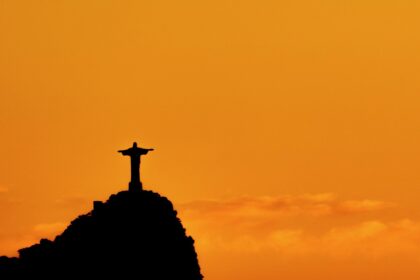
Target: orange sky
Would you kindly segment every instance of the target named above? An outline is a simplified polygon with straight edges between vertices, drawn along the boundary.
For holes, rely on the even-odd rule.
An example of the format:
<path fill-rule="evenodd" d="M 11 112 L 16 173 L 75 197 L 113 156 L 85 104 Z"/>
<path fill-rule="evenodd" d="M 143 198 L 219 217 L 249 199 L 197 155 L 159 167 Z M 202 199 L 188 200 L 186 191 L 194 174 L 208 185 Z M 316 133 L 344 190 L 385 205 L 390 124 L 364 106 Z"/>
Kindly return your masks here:
<path fill-rule="evenodd" d="M 0 0 L 0 122 L 2 134 L 0 141 L 0 254 L 13 255 L 16 250 L 42 237 L 51 237 L 79 214 L 90 211 L 92 200 L 105 199 L 111 194 L 126 188 L 129 177 L 129 161 L 116 152 L 136 140 L 146 147 L 157 148 L 143 161 L 142 172 L 145 186 L 169 197 L 175 204 L 189 232 L 195 238 L 204 275 L 210 280 L 229 280 L 285 279 L 294 280 L 339 279 L 418 279 L 420 259 L 420 174 L 417 169 L 420 165 L 420 36 L 420 2 L 412 0 L 292 1 L 242 0 L 182 1 L 38 0 Z"/>

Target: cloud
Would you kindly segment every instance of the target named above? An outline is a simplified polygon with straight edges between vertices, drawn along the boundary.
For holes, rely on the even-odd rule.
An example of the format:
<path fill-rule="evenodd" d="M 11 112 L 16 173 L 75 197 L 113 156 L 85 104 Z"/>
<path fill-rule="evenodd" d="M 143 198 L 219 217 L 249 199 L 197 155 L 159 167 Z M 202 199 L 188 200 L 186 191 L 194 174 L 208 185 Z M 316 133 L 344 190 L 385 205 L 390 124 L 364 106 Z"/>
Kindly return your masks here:
<path fill-rule="evenodd" d="M 385 222 L 378 220 L 367 221 L 351 226 L 340 228 L 333 228 L 322 237 L 323 244 L 329 244 L 324 248 L 324 252 L 345 257 L 352 255 L 362 255 L 376 258 L 382 256 L 389 256 L 399 254 L 410 254 L 417 255 L 420 250 L 420 223 L 409 219 L 403 219 L 391 222 Z"/>
<path fill-rule="evenodd" d="M 341 201 L 336 198 L 336 196 L 330 193 L 322 193 L 324 194 L 293 196 L 286 196 L 243 197 L 225 201 L 217 201 L 211 200 L 201 201 L 197 201 L 180 205 L 180 209 L 192 215 L 196 214 L 202 216 L 210 215 L 237 216 L 243 215 L 249 217 L 265 215 L 292 216 L 325 216 L 374 212 L 394 207 L 394 204 L 375 200 L 355 200 Z"/>
<path fill-rule="evenodd" d="M 381 201 L 371 200 L 364 200 L 356 201 L 358 200 L 354 200 L 352 201 L 345 201 L 337 205 L 337 210 L 342 212 L 343 213 L 358 213 L 363 212 L 378 211 L 396 206 L 394 204 Z"/>
<path fill-rule="evenodd" d="M 63 197 L 55 200 L 54 203 L 58 205 L 60 207 L 68 208 L 81 207 L 86 205 L 90 205 L 91 202 L 86 198 L 84 197 L 80 197 L 75 196 L 71 197 Z"/>
<path fill-rule="evenodd" d="M 334 194 L 318 194 L 312 195 L 264 197 L 245 197 L 224 201 L 197 201 L 184 204 L 178 207 L 181 218 L 189 232 L 197 241 L 197 245 L 201 251 L 206 252 L 212 251 L 244 253 L 269 252 L 288 257 L 317 256 L 336 258 L 351 258 L 355 257 L 368 258 L 385 257 L 391 255 L 414 255 L 420 253 L 420 223 L 408 218 L 395 218 L 387 216 L 387 210 L 397 206 L 395 204 L 377 200 L 339 200 Z"/>
<path fill-rule="evenodd" d="M 68 224 L 60 222 L 54 223 L 46 223 L 38 224 L 34 226 L 29 230 L 25 233 L 5 233 L 0 230 L 0 255 L 14 256 L 18 256 L 18 249 L 25 248 L 31 246 L 39 242 L 42 238 L 54 239 L 58 234 L 62 233 Z"/>
<path fill-rule="evenodd" d="M 35 235 L 39 236 L 42 238 L 50 238 L 60 233 L 66 228 L 67 224 L 60 222 L 56 222 L 58 223 L 53 223 L 39 224 L 34 226 L 33 230 Z"/>
<path fill-rule="evenodd" d="M 14 235 L 9 234 L 5 235 L 6 234 L 2 234 L 1 236 L 0 234 L 0 247 L 1 249 L 0 256 L 5 255 L 10 257 L 14 257 L 18 255 L 17 249 L 24 248 L 32 245 L 39 241 L 39 239 L 35 238 L 33 234 L 12 234 Z"/>

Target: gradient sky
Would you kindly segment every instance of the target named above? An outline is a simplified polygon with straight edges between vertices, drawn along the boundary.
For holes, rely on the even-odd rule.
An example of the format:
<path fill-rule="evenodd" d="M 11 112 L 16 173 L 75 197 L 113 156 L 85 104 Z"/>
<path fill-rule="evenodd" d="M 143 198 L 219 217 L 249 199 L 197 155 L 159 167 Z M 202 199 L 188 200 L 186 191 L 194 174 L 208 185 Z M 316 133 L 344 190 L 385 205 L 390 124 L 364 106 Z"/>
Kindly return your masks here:
<path fill-rule="evenodd" d="M 156 148 L 143 161 L 142 170 L 145 186 L 166 196 L 174 202 L 189 233 L 195 238 L 203 273 L 210 280 L 239 280 L 396 279 L 415 280 L 420 273 L 420 144 L 420 17 L 420 2 L 415 0 L 283 1 L 214 0 L 210 1 L 10 0 L 0 0 L 0 254 L 15 255 L 18 249 L 44 237 L 53 237 L 78 215 L 90 211 L 92 200 L 104 200 L 111 194 L 127 188 L 130 161 L 115 152 L 137 141 L 143 146 Z"/>

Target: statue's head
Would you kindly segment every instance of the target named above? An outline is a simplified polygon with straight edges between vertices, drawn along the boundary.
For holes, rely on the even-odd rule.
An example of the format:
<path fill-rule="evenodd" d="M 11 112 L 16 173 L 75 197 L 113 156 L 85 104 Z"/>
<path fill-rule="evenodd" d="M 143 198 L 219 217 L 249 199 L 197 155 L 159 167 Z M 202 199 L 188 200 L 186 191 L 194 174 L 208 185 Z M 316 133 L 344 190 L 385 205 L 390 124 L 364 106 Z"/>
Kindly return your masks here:
<path fill-rule="evenodd" d="M 137 142 L 134 142 L 133 145 L 134 148 L 137 148 Z"/>

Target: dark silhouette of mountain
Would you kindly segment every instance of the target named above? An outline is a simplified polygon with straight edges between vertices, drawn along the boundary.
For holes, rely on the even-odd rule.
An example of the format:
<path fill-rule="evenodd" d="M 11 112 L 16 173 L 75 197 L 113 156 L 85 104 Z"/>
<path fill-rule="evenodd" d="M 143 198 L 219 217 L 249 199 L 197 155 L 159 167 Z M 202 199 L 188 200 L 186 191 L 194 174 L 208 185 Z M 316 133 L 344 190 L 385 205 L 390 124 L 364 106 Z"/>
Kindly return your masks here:
<path fill-rule="evenodd" d="M 170 201 L 156 193 L 149 191 L 124 191 L 110 197 L 106 203 L 94 202 L 94 208 L 90 213 L 80 216 L 71 223 L 66 230 L 53 241 L 42 239 L 40 243 L 24 249 L 19 250 L 19 258 L 0 257 L 0 279 L 102 279 L 100 278 L 159 280 L 163 279 L 186 280 L 198 280 L 203 278 L 201 274 L 193 239 L 187 235 Z"/>

